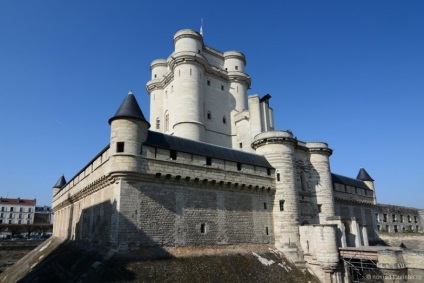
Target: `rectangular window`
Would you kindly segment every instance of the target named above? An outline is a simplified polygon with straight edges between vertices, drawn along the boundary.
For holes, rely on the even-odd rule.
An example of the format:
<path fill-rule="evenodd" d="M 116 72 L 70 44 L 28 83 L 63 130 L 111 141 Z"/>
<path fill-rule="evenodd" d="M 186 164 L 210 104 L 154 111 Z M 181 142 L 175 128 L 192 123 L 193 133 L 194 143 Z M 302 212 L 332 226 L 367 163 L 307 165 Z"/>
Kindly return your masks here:
<path fill-rule="evenodd" d="M 210 165 L 208 166 L 212 165 L 212 158 L 210 157 L 206 157 L 206 165 Z"/>
<path fill-rule="evenodd" d="M 9 215 L 9 218 L 13 218 L 13 214 L 11 212 Z"/>
<path fill-rule="evenodd" d="M 279 201 L 280 211 L 284 211 L 284 202 L 286 201 L 283 200 L 281 200 Z"/>
<path fill-rule="evenodd" d="M 380 225 L 377 225 L 377 229 L 379 232 L 381 228 Z"/>
<path fill-rule="evenodd" d="M 224 85 L 221 85 L 221 90 L 224 91 Z"/>
<path fill-rule="evenodd" d="M 321 213 L 322 211 L 322 204 L 318 204 L 318 213 Z"/>
<path fill-rule="evenodd" d="M 32 212 L 32 208 L 28 208 L 28 212 Z"/>
<path fill-rule="evenodd" d="M 23 208 L 21 206 L 19 211 L 22 212 L 23 212 Z"/>
<path fill-rule="evenodd" d="M 414 216 L 414 222 L 417 223 L 418 223 L 417 218 L 417 216 Z"/>
<path fill-rule="evenodd" d="M 393 222 L 397 222 L 396 215 L 394 214 L 392 214 L 392 220 Z"/>
<path fill-rule="evenodd" d="M 11 207 L 10 210 L 12 213 L 14 211 L 14 207 Z"/>
<path fill-rule="evenodd" d="M 238 66 L 235 66 L 235 70 L 238 70 Z"/>
<path fill-rule="evenodd" d="M 171 150 L 170 153 L 170 159 L 172 160 L 176 160 L 177 158 L 177 151 L 173 150 Z"/>
<path fill-rule="evenodd" d="M 280 181 L 280 173 L 277 173 L 277 181 Z"/>
<path fill-rule="evenodd" d="M 203 234 L 207 233 L 206 232 L 206 227 L 205 223 L 202 223 L 200 226 L 200 232 Z"/>
<path fill-rule="evenodd" d="M 397 233 L 398 231 L 398 226 L 396 225 L 394 225 L 394 232 Z"/>
<path fill-rule="evenodd" d="M 210 86 L 210 80 L 207 80 L 207 85 Z"/>
<path fill-rule="evenodd" d="M 268 209 L 267 208 L 267 204 L 268 203 L 264 202 L 264 210 Z"/>
<path fill-rule="evenodd" d="M 0 218 L 3 218 L 3 213 L 0 213 Z"/>
<path fill-rule="evenodd" d="M 21 224 L 21 220 L 18 220 L 18 224 Z"/>
<path fill-rule="evenodd" d="M 8 224 L 12 224 L 12 220 L 10 220 L 9 219 Z"/>
<path fill-rule="evenodd" d="M 241 142 L 240 144 L 239 142 L 239 148 L 242 148 L 243 147 Z"/>
<path fill-rule="evenodd" d="M 117 142 L 117 146 L 116 151 L 117 152 L 119 153 L 124 152 L 124 142 Z"/>
<path fill-rule="evenodd" d="M 237 170 L 240 171 L 242 170 L 242 164 L 241 163 L 237 163 Z"/>
<path fill-rule="evenodd" d="M 403 215 L 400 215 L 400 222 L 403 223 L 404 222 Z"/>
<path fill-rule="evenodd" d="M 268 227 L 266 227 L 266 235 L 268 235 L 269 234 L 268 229 Z"/>
<path fill-rule="evenodd" d="M 5 211 L 5 207 L 1 207 L 1 211 Z"/>
<path fill-rule="evenodd" d="M 17 218 L 21 219 L 22 218 L 22 214 L 19 214 L 19 217 Z"/>
<path fill-rule="evenodd" d="M 383 222 L 387 222 L 387 214 L 383 214 Z"/>

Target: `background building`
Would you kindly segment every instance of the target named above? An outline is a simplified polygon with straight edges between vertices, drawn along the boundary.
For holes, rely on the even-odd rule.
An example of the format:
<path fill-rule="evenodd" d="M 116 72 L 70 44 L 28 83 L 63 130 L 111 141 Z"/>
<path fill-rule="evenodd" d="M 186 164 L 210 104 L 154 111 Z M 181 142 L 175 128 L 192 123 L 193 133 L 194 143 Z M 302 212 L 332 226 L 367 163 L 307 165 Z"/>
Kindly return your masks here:
<path fill-rule="evenodd" d="M 36 200 L 23 199 L 17 198 L 18 199 L 6 198 L 0 198 L 0 224 L 33 224 L 35 210 Z"/>

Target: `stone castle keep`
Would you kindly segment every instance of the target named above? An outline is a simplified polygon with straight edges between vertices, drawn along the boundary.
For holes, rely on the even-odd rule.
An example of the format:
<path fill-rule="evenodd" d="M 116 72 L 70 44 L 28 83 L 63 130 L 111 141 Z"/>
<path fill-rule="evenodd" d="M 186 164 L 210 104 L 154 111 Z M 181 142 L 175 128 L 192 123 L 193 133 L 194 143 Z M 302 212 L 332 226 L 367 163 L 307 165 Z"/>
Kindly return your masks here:
<path fill-rule="evenodd" d="M 53 189 L 53 207 L 55 214 L 54 235 L 69 239 L 79 239 L 124 248 L 271 244 L 283 251 L 288 258 L 300 266 L 306 266 L 324 281 L 343 282 L 344 267 L 342 263 L 339 248 L 367 246 L 379 238 L 380 219 L 373 179 L 362 167 L 356 179 L 333 174 L 330 168 L 331 150 L 325 142 L 304 142 L 294 137 L 292 132 L 274 129 L 273 111 L 270 105 L 271 95 L 247 95 L 252 80 L 245 71 L 246 59 L 242 53 L 235 51 L 220 52 L 204 44 L 202 35 L 192 30 L 181 30 L 174 35 L 175 51 L 166 59 L 154 60 L 151 65 L 151 80 L 147 82 L 147 90 L 150 96 L 150 124 L 145 117 L 133 93 L 128 94 L 114 116 L 109 119 L 111 130 L 110 143 L 102 150 L 68 182 L 62 176 Z M 414 220 L 407 228 L 422 229 L 422 218 L 412 208 L 408 215 Z"/>

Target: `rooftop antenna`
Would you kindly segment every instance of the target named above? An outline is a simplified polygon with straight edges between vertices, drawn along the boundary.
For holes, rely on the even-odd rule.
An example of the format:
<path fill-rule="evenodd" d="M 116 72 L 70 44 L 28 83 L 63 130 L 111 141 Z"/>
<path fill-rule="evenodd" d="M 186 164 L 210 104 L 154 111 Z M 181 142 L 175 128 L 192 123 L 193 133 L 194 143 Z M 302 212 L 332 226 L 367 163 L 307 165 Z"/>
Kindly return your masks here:
<path fill-rule="evenodd" d="M 200 32 L 199 32 L 202 37 L 203 37 L 203 18 L 201 18 L 201 21 Z"/>

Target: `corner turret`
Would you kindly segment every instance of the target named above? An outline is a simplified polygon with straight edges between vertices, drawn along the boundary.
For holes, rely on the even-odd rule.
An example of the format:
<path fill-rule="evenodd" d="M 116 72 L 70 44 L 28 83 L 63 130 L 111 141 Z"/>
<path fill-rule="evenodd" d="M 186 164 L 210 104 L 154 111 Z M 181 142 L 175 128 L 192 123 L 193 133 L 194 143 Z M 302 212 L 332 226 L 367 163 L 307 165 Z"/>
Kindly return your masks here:
<path fill-rule="evenodd" d="M 55 196 L 66 184 L 67 183 L 65 178 L 63 174 L 58 180 L 54 186 L 53 187 L 53 196 Z"/>
<path fill-rule="evenodd" d="M 363 181 L 373 192 L 374 204 L 376 204 L 377 203 L 376 198 L 376 194 L 374 184 L 374 179 L 371 178 L 371 177 L 363 167 L 361 167 L 356 178 L 357 179 Z"/>
<path fill-rule="evenodd" d="M 113 117 L 109 119 L 109 123 L 111 126 L 110 157 L 119 157 L 112 162 L 112 167 L 114 171 L 119 167 L 118 171 L 132 171 L 136 168 L 131 167 L 136 164 L 134 157 L 141 155 L 142 144 L 146 141 L 150 125 L 145 118 L 131 90 Z"/>

